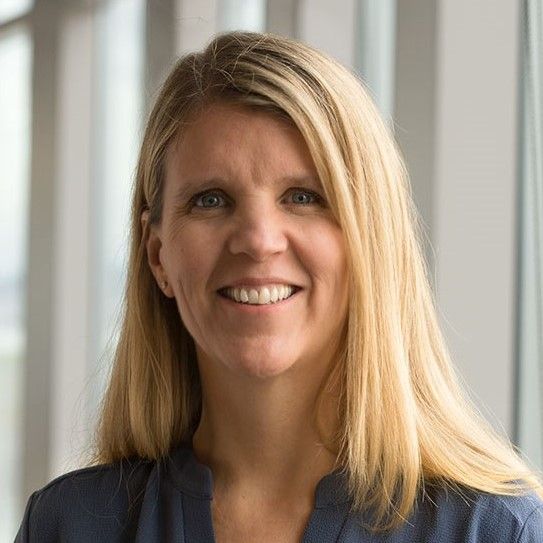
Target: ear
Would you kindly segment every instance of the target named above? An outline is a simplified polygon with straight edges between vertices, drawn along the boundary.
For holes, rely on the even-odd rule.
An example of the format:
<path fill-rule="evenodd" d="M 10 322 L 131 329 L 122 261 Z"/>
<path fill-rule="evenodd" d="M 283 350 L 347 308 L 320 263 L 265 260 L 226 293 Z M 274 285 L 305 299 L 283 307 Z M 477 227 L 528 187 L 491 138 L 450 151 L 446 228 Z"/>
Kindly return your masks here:
<path fill-rule="evenodd" d="M 171 298 L 174 295 L 165 269 L 160 256 L 162 245 L 162 241 L 160 235 L 160 230 L 154 225 L 150 224 L 149 220 L 150 214 L 149 210 L 144 210 L 141 215 L 142 233 L 142 238 L 145 244 L 148 264 L 158 286 L 166 296 Z"/>

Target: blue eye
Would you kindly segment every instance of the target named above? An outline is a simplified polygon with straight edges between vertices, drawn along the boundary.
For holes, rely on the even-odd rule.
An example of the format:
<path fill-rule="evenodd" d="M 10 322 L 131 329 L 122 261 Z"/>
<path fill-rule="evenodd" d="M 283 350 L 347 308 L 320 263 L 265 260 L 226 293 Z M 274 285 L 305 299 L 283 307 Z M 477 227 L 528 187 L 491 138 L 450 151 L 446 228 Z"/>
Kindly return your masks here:
<path fill-rule="evenodd" d="M 320 203 L 322 199 L 319 195 L 311 191 L 305 190 L 295 189 L 293 190 L 294 198 L 293 197 L 294 203 L 302 205 L 308 205 L 314 203 Z M 302 195 L 302 198 L 296 198 L 297 195 Z"/>
<path fill-rule="evenodd" d="M 217 202 L 221 203 L 220 202 L 221 196 L 216 192 L 207 192 L 196 195 L 193 199 L 193 203 L 196 207 L 209 208 L 213 208 L 218 207 Z M 198 203 L 201 202 L 201 204 Z"/>

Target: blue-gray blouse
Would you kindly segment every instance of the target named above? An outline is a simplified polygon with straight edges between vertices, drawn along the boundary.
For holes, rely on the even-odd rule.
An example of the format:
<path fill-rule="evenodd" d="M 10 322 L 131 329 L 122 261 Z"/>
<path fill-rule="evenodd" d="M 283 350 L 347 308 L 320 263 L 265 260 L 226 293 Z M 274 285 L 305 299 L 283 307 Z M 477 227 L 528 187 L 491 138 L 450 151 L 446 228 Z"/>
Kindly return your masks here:
<path fill-rule="evenodd" d="M 213 484 L 211 469 L 197 461 L 189 445 L 182 445 L 165 459 L 156 462 L 137 459 L 127 459 L 114 464 L 81 469 L 61 476 L 30 496 L 15 542 L 60 542 L 95 543 L 103 542 L 170 543 L 214 543 L 211 511 L 212 489 Z M 364 528 L 360 515 L 349 514 L 349 499 L 345 489 L 345 480 L 339 471 L 334 471 L 320 480 L 315 492 L 315 505 L 303 537 L 303 543 L 354 542 L 389 543 L 543 543 L 543 501 L 534 494 L 518 497 L 495 496 L 467 489 L 460 493 L 444 489 L 425 490 L 424 498 L 418 500 L 412 515 L 400 528 L 388 534 L 372 535 Z"/>

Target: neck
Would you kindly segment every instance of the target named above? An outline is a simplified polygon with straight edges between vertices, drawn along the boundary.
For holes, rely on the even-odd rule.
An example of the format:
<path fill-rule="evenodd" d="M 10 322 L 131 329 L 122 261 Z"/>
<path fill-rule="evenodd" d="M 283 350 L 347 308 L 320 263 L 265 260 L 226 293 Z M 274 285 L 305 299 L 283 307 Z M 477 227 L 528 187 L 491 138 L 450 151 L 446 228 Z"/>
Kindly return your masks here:
<path fill-rule="evenodd" d="M 329 371 L 328 366 L 313 372 L 292 369 L 286 374 L 265 380 L 247 379 L 214 368 L 210 372 L 208 362 L 200 358 L 200 370 L 203 394 L 203 407 L 200 423 L 193 437 L 193 446 L 196 456 L 213 471 L 214 492 L 237 490 L 254 496 L 285 497 L 289 495 L 299 498 L 305 494 L 312 501 L 316 484 L 325 475 L 336 467 L 337 454 L 326 445 L 337 430 L 337 412 L 338 398 L 330 393 L 322 398 L 317 412 L 316 407 L 320 389 Z"/>

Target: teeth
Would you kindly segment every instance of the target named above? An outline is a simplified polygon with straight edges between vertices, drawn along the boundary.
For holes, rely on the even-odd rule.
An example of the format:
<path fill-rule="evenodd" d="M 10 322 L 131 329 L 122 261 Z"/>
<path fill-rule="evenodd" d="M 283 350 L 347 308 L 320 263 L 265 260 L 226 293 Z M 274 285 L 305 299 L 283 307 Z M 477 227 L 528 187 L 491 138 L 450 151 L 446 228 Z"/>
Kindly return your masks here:
<path fill-rule="evenodd" d="M 265 305 L 271 303 L 275 303 L 291 296 L 294 290 L 293 287 L 286 285 L 271 285 L 259 289 L 253 288 L 242 288 L 244 287 L 229 288 L 224 291 L 226 296 L 240 303 L 246 303 L 254 305 Z"/>
<path fill-rule="evenodd" d="M 258 303 L 261 304 L 266 304 L 270 302 L 270 293 L 268 289 L 269 288 L 264 287 L 260 292 L 258 296 Z"/>

